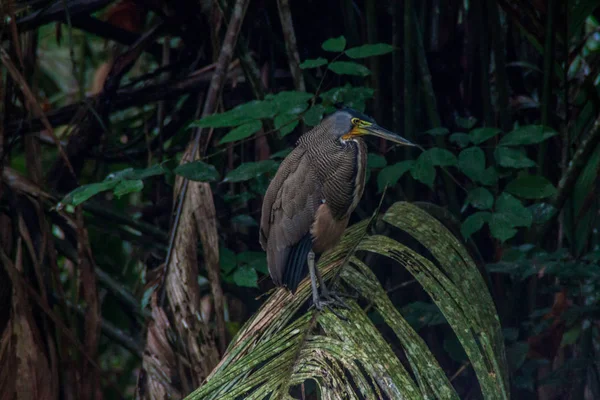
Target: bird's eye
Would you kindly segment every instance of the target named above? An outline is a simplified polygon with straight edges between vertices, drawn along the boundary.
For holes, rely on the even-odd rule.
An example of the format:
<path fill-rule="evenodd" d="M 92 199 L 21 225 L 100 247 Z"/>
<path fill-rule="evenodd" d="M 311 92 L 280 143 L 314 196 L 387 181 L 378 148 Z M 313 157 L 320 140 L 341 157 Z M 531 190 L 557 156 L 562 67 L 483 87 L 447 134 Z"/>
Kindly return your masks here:
<path fill-rule="evenodd" d="M 356 126 L 360 125 L 360 121 L 361 123 L 360 119 L 356 118 L 352 118 L 352 121 L 351 119 L 352 124 Z"/>

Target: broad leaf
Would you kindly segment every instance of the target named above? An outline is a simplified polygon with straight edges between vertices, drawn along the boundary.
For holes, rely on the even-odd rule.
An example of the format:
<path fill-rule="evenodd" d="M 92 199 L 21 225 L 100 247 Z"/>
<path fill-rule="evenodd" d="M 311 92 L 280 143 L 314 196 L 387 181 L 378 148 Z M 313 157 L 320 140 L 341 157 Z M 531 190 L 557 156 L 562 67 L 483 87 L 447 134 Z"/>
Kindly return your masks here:
<path fill-rule="evenodd" d="M 76 206 L 86 201 L 92 197 L 104 191 L 110 190 L 117 186 L 120 180 L 108 180 L 102 182 L 84 185 L 74 190 L 65 196 L 61 202 L 61 204 L 67 205 L 67 204 L 71 205 Z"/>
<path fill-rule="evenodd" d="M 280 114 L 275 117 L 274 120 L 275 129 L 279 131 L 280 136 L 283 137 L 292 132 L 296 128 L 299 123 L 299 118 L 297 115 L 285 114 Z"/>
<path fill-rule="evenodd" d="M 502 132 L 499 128 L 493 128 L 485 127 L 483 128 L 477 128 L 471 131 L 470 134 L 471 139 L 474 144 L 480 144 L 497 135 Z"/>
<path fill-rule="evenodd" d="M 517 232 L 510 222 L 506 214 L 494 213 L 491 217 L 488 223 L 490 228 L 490 232 L 493 237 L 503 242 L 513 237 Z"/>
<path fill-rule="evenodd" d="M 258 287 L 257 280 L 258 282 L 258 275 L 254 269 L 246 266 L 239 266 L 235 271 L 233 275 L 233 280 L 236 285 L 243 287 Z"/>
<path fill-rule="evenodd" d="M 142 180 L 136 179 L 138 180 L 121 180 L 118 184 L 113 190 L 114 195 L 119 198 L 127 194 L 135 192 L 139 192 L 143 189 L 144 185 Z"/>
<path fill-rule="evenodd" d="M 277 167 L 278 163 L 273 160 L 262 160 L 264 161 L 252 162 L 247 162 L 242 164 L 238 167 L 228 173 L 223 181 L 226 182 L 237 182 L 246 181 L 257 177 L 273 170 Z"/>
<path fill-rule="evenodd" d="M 327 64 L 328 60 L 324 58 L 320 57 L 316 59 L 308 59 L 303 62 L 299 65 L 301 69 L 307 69 L 316 68 Z"/>
<path fill-rule="evenodd" d="M 433 164 L 431 159 L 427 153 L 421 153 L 415 164 L 411 167 L 411 174 L 414 179 L 419 181 L 423 183 L 432 188 L 435 180 L 436 175 L 436 171 Z"/>
<path fill-rule="evenodd" d="M 395 186 L 400 178 L 414 166 L 414 160 L 406 160 L 386 167 L 381 170 L 378 175 L 377 180 L 378 188 L 378 192 L 382 192 L 386 185 Z"/>
<path fill-rule="evenodd" d="M 449 138 L 450 142 L 455 143 L 460 147 L 463 148 L 469 146 L 471 143 L 471 138 L 468 134 L 464 133 L 453 133 Z"/>
<path fill-rule="evenodd" d="M 542 176 L 536 175 L 529 175 L 525 174 L 520 176 L 508 183 L 505 189 L 508 192 L 522 198 L 531 199 L 543 199 L 552 196 L 556 191 L 556 189 L 549 180 Z"/>
<path fill-rule="evenodd" d="M 491 214 L 488 212 L 476 212 L 465 219 L 461 226 L 461 232 L 464 237 L 468 238 L 474 233 L 478 231 L 482 228 L 485 223 L 489 221 Z"/>
<path fill-rule="evenodd" d="M 356 59 L 382 55 L 392 52 L 395 48 L 391 45 L 382 43 L 378 43 L 376 44 L 368 44 L 346 50 L 345 53 L 348 57 Z"/>
<path fill-rule="evenodd" d="M 343 52 L 346 46 L 346 40 L 344 36 L 341 36 L 336 38 L 331 38 L 325 41 L 322 45 L 322 49 L 326 51 L 333 52 Z"/>
<path fill-rule="evenodd" d="M 557 132 L 541 125 L 527 125 L 522 127 L 521 127 L 514 130 L 505 135 L 501 140 L 499 144 L 502 146 L 507 146 L 528 145 L 540 143 L 558 134 Z"/>
<path fill-rule="evenodd" d="M 309 126 L 315 126 L 320 123 L 322 118 L 325 111 L 324 107 L 320 104 L 316 104 L 309 109 L 303 116 L 304 122 Z"/>
<path fill-rule="evenodd" d="M 473 117 L 459 117 L 455 119 L 458 126 L 464 129 L 469 130 L 477 123 L 477 119 Z"/>
<path fill-rule="evenodd" d="M 535 166 L 537 164 L 535 162 L 527 157 L 523 149 L 516 149 L 508 147 L 497 147 L 494 153 L 496 160 L 500 166 L 508 168 L 526 168 Z"/>
<path fill-rule="evenodd" d="M 262 123 L 259 121 L 252 121 L 237 127 L 224 136 L 219 143 L 223 144 L 240 140 L 244 139 L 251 136 L 262 128 Z"/>
<path fill-rule="evenodd" d="M 449 131 L 447 128 L 441 127 L 437 127 L 439 128 L 433 128 L 423 133 L 428 134 L 432 136 L 441 136 L 446 135 L 450 132 Z"/>
<path fill-rule="evenodd" d="M 329 69 L 337 74 L 343 75 L 367 76 L 371 73 L 369 69 L 363 65 L 358 63 L 353 62 L 341 61 L 337 61 L 329 64 L 327 69 Z"/>
<path fill-rule="evenodd" d="M 437 166 L 457 166 L 457 160 L 456 156 L 449 151 L 441 148 L 434 147 L 428 150 L 420 156 L 427 156 L 431 161 L 432 165 Z"/>
<path fill-rule="evenodd" d="M 478 147 L 471 147 L 464 150 L 459 154 L 458 161 L 458 165 L 460 170 L 471 179 L 475 181 L 479 181 L 481 176 L 485 169 L 485 155 L 483 151 Z"/>
<path fill-rule="evenodd" d="M 367 167 L 370 168 L 374 168 L 378 169 L 383 168 L 387 165 L 387 162 L 384 156 L 377 154 L 375 154 L 369 153 L 367 157 Z"/>
<path fill-rule="evenodd" d="M 487 189 L 482 187 L 478 187 L 469 191 L 467 197 L 467 202 L 474 207 L 483 210 L 491 209 L 494 203 L 494 198 L 491 192 Z"/>
<path fill-rule="evenodd" d="M 202 161 L 196 160 L 198 161 L 189 162 L 181 164 L 176 168 L 175 168 L 173 172 L 186 178 L 193 181 L 208 182 L 219 180 L 220 177 L 219 174 L 213 165 L 208 164 Z"/>

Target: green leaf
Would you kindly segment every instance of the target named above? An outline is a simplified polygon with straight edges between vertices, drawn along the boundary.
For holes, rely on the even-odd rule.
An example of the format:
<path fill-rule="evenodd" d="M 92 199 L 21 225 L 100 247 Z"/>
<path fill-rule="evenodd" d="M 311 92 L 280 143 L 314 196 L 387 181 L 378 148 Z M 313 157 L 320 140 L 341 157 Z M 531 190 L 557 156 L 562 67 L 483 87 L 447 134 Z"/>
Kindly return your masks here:
<path fill-rule="evenodd" d="M 234 252 L 230 249 L 221 247 L 219 251 L 219 256 L 220 254 L 219 261 L 221 270 L 224 274 L 228 274 L 236 268 L 237 264 L 236 256 Z"/>
<path fill-rule="evenodd" d="M 541 199 L 549 197 L 555 194 L 556 189 L 549 180 L 542 176 L 525 174 L 520 176 L 508 183 L 505 189 L 508 192 L 517 196 L 528 199 Z"/>
<path fill-rule="evenodd" d="M 304 114 L 304 122 L 309 126 L 315 126 L 319 124 L 322 118 L 324 111 L 324 106 L 320 105 L 321 104 L 317 104 L 313 106 Z"/>
<path fill-rule="evenodd" d="M 455 143 L 460 147 L 462 148 L 467 147 L 470 143 L 471 145 L 471 138 L 468 134 L 464 133 L 453 133 L 449 138 L 450 142 Z"/>
<path fill-rule="evenodd" d="M 372 168 L 381 169 L 379 168 L 384 168 L 387 164 L 387 162 L 384 156 L 377 154 L 373 154 L 369 153 L 367 157 L 367 167 L 371 169 Z"/>
<path fill-rule="evenodd" d="M 275 117 L 274 121 L 275 129 L 279 131 L 280 136 L 283 137 L 292 132 L 296 128 L 299 123 L 299 119 L 296 115 L 284 114 L 280 114 Z"/>
<path fill-rule="evenodd" d="M 537 164 L 535 162 L 527 157 L 523 149 L 517 149 L 506 147 L 497 147 L 494 153 L 496 160 L 500 166 L 511 168 L 526 168 L 535 166 Z"/>
<path fill-rule="evenodd" d="M 231 223 L 237 224 L 243 226 L 253 227 L 254 226 L 258 226 L 257 222 L 250 215 L 244 214 L 240 214 L 242 215 L 237 215 L 232 218 L 231 219 Z"/>
<path fill-rule="evenodd" d="M 478 147 L 471 147 L 461 151 L 458 158 L 458 165 L 459 169 L 473 181 L 480 181 L 481 176 L 485 170 L 485 155 L 482 149 Z"/>
<path fill-rule="evenodd" d="M 84 185 L 74 190 L 65 196 L 61 203 L 67 205 L 67 204 L 71 205 L 76 206 L 86 201 L 95 195 L 104 191 L 110 190 L 117 186 L 120 180 L 109 180 L 102 182 Z"/>
<path fill-rule="evenodd" d="M 197 161 L 189 162 L 182 164 L 175 168 L 173 172 L 178 175 L 182 176 L 188 179 L 193 181 L 208 182 L 219 180 L 220 176 L 214 166 L 198 160 Z"/>
<path fill-rule="evenodd" d="M 439 128 L 433 128 L 423 133 L 433 136 L 441 136 L 446 135 L 450 132 L 449 131 L 447 128 L 441 127 L 437 127 Z"/>
<path fill-rule="evenodd" d="M 356 59 L 382 55 L 392 52 L 395 48 L 391 45 L 382 43 L 378 43 L 376 44 L 368 44 L 346 50 L 345 53 L 348 57 Z"/>
<path fill-rule="evenodd" d="M 423 154 L 431 160 L 432 165 L 437 166 L 457 166 L 457 160 L 456 156 L 449 151 L 441 148 L 434 147 L 428 150 Z"/>
<path fill-rule="evenodd" d="M 252 162 L 247 162 L 242 164 L 238 167 L 228 173 L 223 181 L 226 182 L 237 182 L 246 181 L 255 178 L 273 170 L 277 167 L 278 163 L 273 160 L 262 160 L 264 161 Z"/>
<path fill-rule="evenodd" d="M 275 114 L 277 110 L 273 107 L 273 103 L 269 100 L 255 100 L 243 104 L 223 113 L 210 115 L 199 120 L 193 121 L 190 125 L 190 127 L 212 128 L 233 127 L 255 120 L 267 118 L 272 118 Z"/>
<path fill-rule="evenodd" d="M 479 182 L 483 184 L 488 186 L 492 186 L 496 184 L 499 178 L 497 170 L 492 166 L 491 166 L 487 168 L 480 174 L 479 178 Z"/>
<path fill-rule="evenodd" d="M 518 231 L 512 227 L 510 222 L 505 214 L 493 213 L 488 223 L 492 236 L 503 242 L 513 237 Z"/>
<path fill-rule="evenodd" d="M 360 76 L 364 77 L 370 75 L 370 70 L 366 67 L 364 65 L 353 62 L 341 61 L 336 61 L 329 64 L 328 69 L 339 75 L 347 75 Z"/>
<path fill-rule="evenodd" d="M 471 139 L 474 144 L 480 144 L 497 135 L 502 132 L 500 129 L 496 128 L 483 127 L 485 128 L 476 128 L 470 132 Z"/>
<path fill-rule="evenodd" d="M 458 126 L 464 129 L 469 130 L 477 123 L 477 119 L 473 117 L 463 118 L 465 117 L 459 117 L 455 119 Z"/>
<path fill-rule="evenodd" d="M 238 264 L 247 266 L 257 271 L 267 274 L 269 273 L 267 263 L 266 254 L 263 252 L 245 251 L 237 255 L 237 260 Z"/>
<path fill-rule="evenodd" d="M 167 170 L 163 165 L 163 163 L 159 164 L 156 164 L 148 168 L 142 169 L 138 169 L 128 168 L 121 171 L 114 172 L 108 175 L 105 180 L 110 180 L 114 179 L 119 180 L 124 180 L 126 179 L 131 180 L 144 179 L 150 177 L 164 174 Z"/>
<path fill-rule="evenodd" d="M 331 104 L 342 103 L 361 112 L 365 111 L 366 100 L 373 98 L 374 92 L 372 88 L 360 86 L 361 87 L 354 87 L 347 83 L 344 87 L 336 87 L 325 92 L 320 95 L 324 104 Z"/>
<path fill-rule="evenodd" d="M 522 127 L 521 127 L 514 130 L 505 135 L 501 140 L 499 144 L 502 146 L 508 146 L 527 145 L 540 143 L 556 135 L 558 133 L 550 128 L 539 125 L 527 125 Z"/>
<path fill-rule="evenodd" d="M 467 217 L 461 225 L 461 232 L 464 238 L 467 239 L 474 233 L 478 231 L 483 227 L 484 223 L 488 222 L 491 216 L 491 213 L 481 211 L 483 212 L 477 212 Z"/>
<path fill-rule="evenodd" d="M 240 140 L 244 139 L 251 136 L 262 128 L 262 124 L 261 121 L 252 121 L 245 124 L 241 125 L 237 127 L 232 130 L 222 138 L 219 144 L 223 144 Z"/>
<path fill-rule="evenodd" d="M 324 58 L 320 57 L 316 59 L 308 59 L 303 62 L 299 65 L 301 69 L 307 69 L 316 68 L 324 65 L 328 63 L 328 60 Z"/>
<path fill-rule="evenodd" d="M 511 227 L 530 227 L 533 220 L 532 212 L 526 207 L 519 200 L 507 193 L 502 193 L 497 199 L 495 208 L 497 213 L 504 214 L 506 215 L 506 219 Z"/>
<path fill-rule="evenodd" d="M 322 45 L 322 49 L 326 51 L 333 52 L 343 52 L 346 46 L 346 40 L 344 36 L 341 36 L 336 38 L 331 38 L 325 41 Z"/>
<path fill-rule="evenodd" d="M 508 363 L 510 367 L 511 371 L 517 371 L 523 364 L 527 358 L 527 354 L 529 350 L 529 344 L 526 342 L 517 342 L 510 346 L 506 350 L 506 355 Z"/>
<path fill-rule="evenodd" d="M 272 111 L 277 114 L 285 113 L 286 114 L 298 114 L 304 112 L 308 107 L 308 101 L 312 99 L 313 94 L 299 91 L 282 91 L 276 94 L 269 94 L 264 98 L 271 105 Z"/>
<path fill-rule="evenodd" d="M 469 191 L 467 197 L 466 201 L 474 207 L 483 210 L 491 209 L 494 203 L 494 198 L 491 192 L 487 189 L 482 187 L 478 187 Z"/>
<path fill-rule="evenodd" d="M 236 269 L 233 275 L 233 279 L 236 285 L 243 287 L 258 287 L 257 280 L 258 282 L 258 276 L 255 270 L 246 266 L 241 266 Z"/>
<path fill-rule="evenodd" d="M 381 170 L 378 175 L 377 180 L 378 188 L 378 192 L 382 192 L 386 185 L 395 186 L 399 179 L 408 171 L 412 168 L 415 162 L 414 160 L 406 160 L 386 167 Z"/>
<path fill-rule="evenodd" d="M 127 194 L 135 192 L 140 192 L 144 186 L 143 181 L 138 179 L 139 180 L 123 180 L 118 183 L 118 185 L 114 188 L 113 192 L 117 198 L 119 198 Z"/>
<path fill-rule="evenodd" d="M 411 169 L 411 174 L 415 180 L 421 181 L 423 183 L 432 188 L 435 180 L 436 175 L 436 171 L 433 164 L 431 159 L 426 152 L 421 154 Z"/>
<path fill-rule="evenodd" d="M 531 212 L 533 216 L 533 221 L 537 224 L 541 224 L 546 222 L 552 218 L 557 211 L 555 207 L 550 204 L 546 203 L 538 203 L 530 206 L 528 208 Z"/>

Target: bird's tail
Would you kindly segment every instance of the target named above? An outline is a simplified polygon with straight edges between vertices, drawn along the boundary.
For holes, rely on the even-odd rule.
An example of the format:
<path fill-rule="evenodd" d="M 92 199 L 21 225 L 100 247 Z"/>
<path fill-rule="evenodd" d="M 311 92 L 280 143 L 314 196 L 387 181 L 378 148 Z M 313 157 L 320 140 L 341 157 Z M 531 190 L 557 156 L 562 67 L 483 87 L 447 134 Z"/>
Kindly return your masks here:
<path fill-rule="evenodd" d="M 312 238 L 309 232 L 304 237 L 291 248 L 287 257 L 286 266 L 284 270 L 283 284 L 294 294 L 299 284 L 308 273 L 307 257 L 312 247 Z"/>

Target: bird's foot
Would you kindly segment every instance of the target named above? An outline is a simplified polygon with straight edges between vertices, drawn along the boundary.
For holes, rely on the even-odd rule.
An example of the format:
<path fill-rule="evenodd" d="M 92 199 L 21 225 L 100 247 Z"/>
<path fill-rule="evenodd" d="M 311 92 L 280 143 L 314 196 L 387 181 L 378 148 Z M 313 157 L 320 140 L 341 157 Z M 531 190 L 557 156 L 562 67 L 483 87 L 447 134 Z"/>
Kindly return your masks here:
<path fill-rule="evenodd" d="M 313 300 L 314 305 L 317 310 L 321 311 L 326 308 L 330 311 L 337 317 L 342 320 L 347 321 L 348 319 L 344 316 L 339 313 L 336 309 L 344 309 L 349 310 L 350 308 L 338 293 L 326 289 L 321 291 L 320 295 L 315 297 Z"/>

